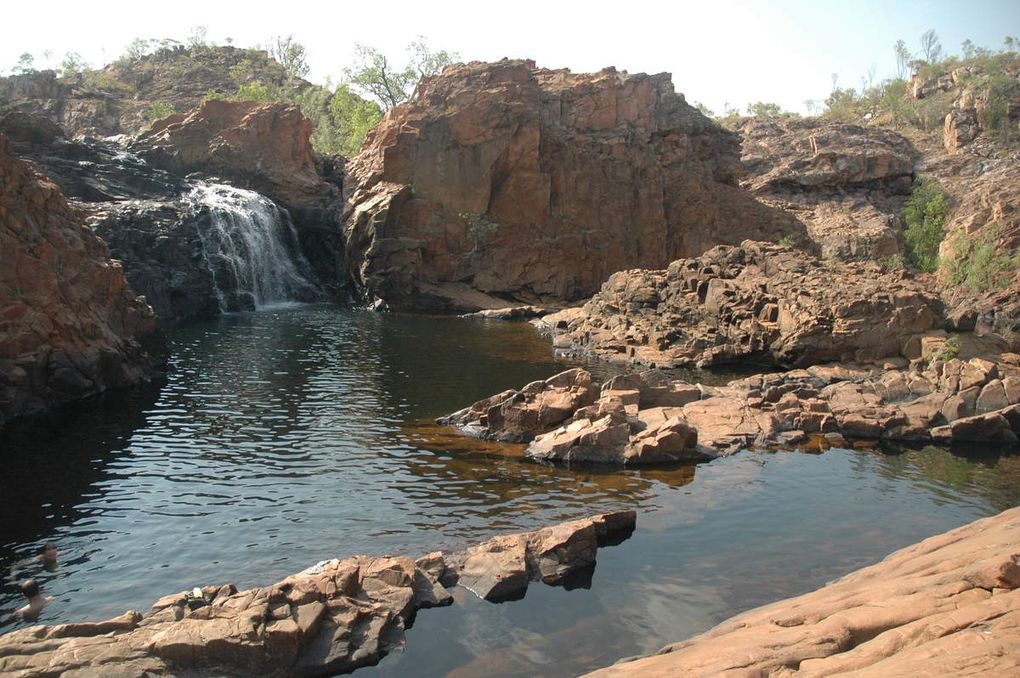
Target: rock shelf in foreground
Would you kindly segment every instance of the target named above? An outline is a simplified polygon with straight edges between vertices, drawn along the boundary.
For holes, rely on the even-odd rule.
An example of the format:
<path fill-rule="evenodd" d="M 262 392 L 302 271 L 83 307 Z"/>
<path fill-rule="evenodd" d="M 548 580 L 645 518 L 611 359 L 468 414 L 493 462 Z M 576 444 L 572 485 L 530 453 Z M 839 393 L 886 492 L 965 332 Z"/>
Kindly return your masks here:
<path fill-rule="evenodd" d="M 213 675 L 316 676 L 349 672 L 376 663 L 390 651 L 404 645 L 404 629 L 411 624 L 418 609 L 452 604 L 452 597 L 444 587 L 459 583 L 492 602 L 523 597 L 530 580 L 569 587 L 593 570 L 598 544 L 615 543 L 634 529 L 637 514 L 630 510 L 594 516 L 531 532 L 496 537 L 459 553 L 433 552 L 421 558 L 360 556 L 323 562 L 267 587 L 238 591 L 232 584 L 202 588 L 207 604 L 191 610 L 186 591 L 159 599 L 147 614 L 130 611 L 107 621 L 29 627 L 0 636 L 0 674 L 21 678 L 59 676 L 115 676 L 193 675 L 197 672 Z"/>
<path fill-rule="evenodd" d="M 606 668 L 587 675 L 600 678 L 621 678 L 629 676 L 819 676 L 842 675 L 888 677 L 899 676 L 1020 676 L 1020 508 L 1016 508 L 928 539 L 894 553 L 876 565 L 859 570 L 819 590 L 743 613 L 692 639 L 664 647 L 658 654 Z"/>
<path fill-rule="evenodd" d="M 537 459 L 621 464 L 626 465 L 705 459 L 751 447 L 793 446 L 807 441 L 810 434 L 823 435 L 838 442 L 841 438 L 872 439 L 941 443 L 974 442 L 1015 445 L 1020 437 L 1020 354 L 1004 353 L 981 358 L 916 361 L 905 367 L 821 365 L 783 373 L 755 375 L 715 387 L 674 380 L 658 369 L 619 376 L 598 387 L 586 370 L 575 368 L 517 390 L 504 391 L 436 421 L 458 427 L 463 433 L 493 440 L 530 443 L 526 454 Z M 945 338 L 929 337 L 923 342 L 926 352 L 936 351 Z"/>

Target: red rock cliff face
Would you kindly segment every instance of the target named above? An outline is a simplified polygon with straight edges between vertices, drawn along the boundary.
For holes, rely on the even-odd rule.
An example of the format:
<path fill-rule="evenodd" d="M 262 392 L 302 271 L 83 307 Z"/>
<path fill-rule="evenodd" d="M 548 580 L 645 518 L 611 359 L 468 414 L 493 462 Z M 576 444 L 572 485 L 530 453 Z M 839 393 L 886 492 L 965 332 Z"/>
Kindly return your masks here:
<path fill-rule="evenodd" d="M 45 410 L 48 406 L 144 379 L 165 359 L 163 338 L 151 308 L 127 286 L 119 262 L 111 261 L 106 244 L 83 225 L 80 215 L 69 207 L 56 186 L 35 173 L 20 160 L 11 155 L 6 138 L 0 134 L 0 425 L 13 416 Z"/>
<path fill-rule="evenodd" d="M 592 75 L 537 69 L 531 61 L 504 61 L 494 64 L 474 63 L 449 67 L 442 75 L 424 80 L 414 100 L 394 108 L 368 138 L 363 152 L 348 167 L 345 220 L 348 262 L 354 282 L 367 294 L 398 308 L 451 310 L 484 307 L 485 295 L 463 293 L 471 288 L 506 300 L 529 301 L 573 300 L 592 294 L 610 273 L 633 266 L 662 267 L 677 257 L 699 253 L 716 244 L 740 242 L 744 237 L 775 239 L 787 233 L 802 237 L 805 229 L 790 216 L 762 205 L 736 186 L 741 139 L 705 118 L 675 93 L 668 74 L 630 75 L 609 69 Z"/>

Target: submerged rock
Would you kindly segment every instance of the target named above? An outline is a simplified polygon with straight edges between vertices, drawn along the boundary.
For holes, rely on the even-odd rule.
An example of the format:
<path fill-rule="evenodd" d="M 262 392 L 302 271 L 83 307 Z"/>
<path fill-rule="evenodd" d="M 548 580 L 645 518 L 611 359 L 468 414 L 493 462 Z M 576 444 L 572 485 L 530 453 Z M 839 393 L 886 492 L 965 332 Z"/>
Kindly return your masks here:
<path fill-rule="evenodd" d="M 664 647 L 654 656 L 628 661 L 586 675 L 601 678 L 671 675 L 814 676 L 845 675 L 883 677 L 934 675 L 1010 676 L 1020 674 L 1020 564 L 1016 546 L 1020 543 L 1020 508 L 1015 508 L 896 551 L 881 562 L 848 575 L 816 591 L 743 613 L 692 639 Z"/>
<path fill-rule="evenodd" d="M 413 100 L 395 107 L 369 135 L 362 153 L 349 164 L 344 225 L 349 271 L 367 299 L 381 299 L 393 309 L 474 311 L 481 307 L 458 287 L 465 284 L 503 302 L 556 303 L 589 297 L 611 272 L 636 266 L 661 267 L 678 257 L 699 254 L 715 244 L 739 242 L 746 238 L 777 239 L 784 235 L 803 236 L 805 228 L 787 213 L 764 206 L 736 185 L 739 172 L 739 138 L 702 115 L 674 91 L 668 75 L 627 74 L 610 68 L 591 75 L 536 68 L 532 61 L 506 60 L 495 63 L 458 64 L 422 81 Z"/>
<path fill-rule="evenodd" d="M 128 286 L 119 262 L 113 261 L 104 242 L 83 225 L 82 215 L 68 206 L 59 188 L 36 173 L 10 151 L 6 137 L 0 133 L 0 257 L 0 425 L 14 416 L 40 412 L 54 405 L 150 378 L 161 370 L 166 357 L 165 341 L 152 308 Z"/>
<path fill-rule="evenodd" d="M 747 241 L 736 247 L 720 246 L 697 258 L 676 260 L 666 270 L 632 270 L 613 274 L 581 309 L 572 309 L 544 318 L 540 323 L 553 333 L 556 347 L 610 360 L 664 367 L 695 366 L 702 367 L 739 362 L 799 366 L 835 361 L 864 361 L 905 354 L 913 358 L 911 338 L 942 326 L 943 303 L 930 285 L 902 273 L 882 273 L 876 265 L 817 260 L 801 251 L 767 243 Z"/>
<path fill-rule="evenodd" d="M 115 670 L 118 676 L 181 675 L 195 673 L 238 676 L 328 676 L 376 663 L 389 652 L 404 645 L 404 629 L 411 624 L 418 609 L 452 604 L 452 596 L 444 589 L 459 582 L 487 600 L 521 598 L 530 580 L 553 585 L 575 585 L 574 577 L 592 572 L 598 546 L 633 531 L 637 514 L 632 510 L 600 515 L 526 533 L 498 537 L 462 552 L 429 554 L 416 561 L 406 557 L 356 557 L 325 561 L 268 587 L 239 591 L 232 585 L 204 587 L 199 597 L 186 592 L 161 597 L 145 615 L 132 611 L 105 622 L 33 626 L 0 636 L 0 672 L 18 676 L 84 675 Z"/>

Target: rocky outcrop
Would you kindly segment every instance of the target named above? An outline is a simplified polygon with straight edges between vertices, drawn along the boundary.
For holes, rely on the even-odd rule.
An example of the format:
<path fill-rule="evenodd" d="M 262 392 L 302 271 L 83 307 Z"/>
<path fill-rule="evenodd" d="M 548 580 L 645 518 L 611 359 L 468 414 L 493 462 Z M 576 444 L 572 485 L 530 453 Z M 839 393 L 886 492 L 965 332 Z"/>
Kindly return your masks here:
<path fill-rule="evenodd" d="M 742 125 L 742 162 L 748 174 L 741 184 L 767 204 L 789 211 L 807 226 L 808 234 L 825 256 L 848 260 L 876 260 L 900 253 L 899 233 L 902 229 L 902 210 L 911 188 L 918 152 L 907 139 L 894 131 L 815 118 L 751 118 Z"/>
<path fill-rule="evenodd" d="M 1012 509 L 897 551 L 879 563 L 853 573 L 816 591 L 743 613 L 692 639 L 664 647 L 656 655 L 621 663 L 586 675 L 601 678 L 677 675 L 688 676 L 817 676 L 846 675 L 878 677 L 936 675 L 969 676 L 1010 676 L 1020 672 L 1020 509 Z"/>
<path fill-rule="evenodd" d="M 395 309 L 475 311 L 484 302 L 467 298 L 455 287 L 459 284 L 487 294 L 492 308 L 512 302 L 549 303 L 585 298 L 612 272 L 636 266 L 660 267 L 680 256 L 696 255 L 719 243 L 736 243 L 747 237 L 776 240 L 785 235 L 802 238 L 804 227 L 784 212 L 764 207 L 736 186 L 739 171 L 739 138 L 698 113 L 673 88 L 668 75 L 633 75 L 609 69 L 591 75 L 539 69 L 531 61 L 494 62 L 449 66 L 442 75 L 424 79 L 414 99 L 389 111 L 380 125 L 370 133 L 362 153 L 349 164 L 344 226 L 350 275 L 369 300 L 380 299 Z"/>
<path fill-rule="evenodd" d="M 539 460 L 634 465 L 708 459 L 752 447 L 767 449 L 826 445 L 850 439 L 889 440 L 946 444 L 976 442 L 1012 446 L 1020 442 L 1020 354 L 984 352 L 998 343 L 980 338 L 968 338 L 962 352 L 967 358 L 948 357 L 947 336 L 934 334 L 921 340 L 923 356 L 909 364 L 850 366 L 824 365 L 733 380 L 725 386 L 695 385 L 670 378 L 664 371 L 650 370 L 613 378 L 597 391 L 586 371 L 576 368 L 516 391 L 505 391 L 436 421 L 442 425 L 456 426 L 466 435 L 528 443 L 526 455 Z"/>
<path fill-rule="evenodd" d="M 824 262 L 793 248 L 747 241 L 736 247 L 720 246 L 697 258 L 676 260 L 666 270 L 637 270 L 615 273 L 583 307 L 545 317 L 541 323 L 555 334 L 554 343 L 558 349 L 593 355 L 604 359 L 662 367 L 689 366 L 703 367 L 738 362 L 783 366 L 803 366 L 832 361 L 863 361 L 904 354 L 909 358 L 917 344 L 910 338 L 942 326 L 942 302 L 930 285 L 905 273 L 882 273 L 876 264 Z"/>
<path fill-rule="evenodd" d="M 136 133 L 149 126 L 151 111 L 154 105 L 185 111 L 200 105 L 211 93 L 229 97 L 238 91 L 238 75 L 248 82 L 257 82 L 277 88 L 287 86 L 300 90 L 308 87 L 310 83 L 292 77 L 283 66 L 270 59 L 265 51 L 224 46 L 203 46 L 185 47 L 167 39 L 163 47 L 150 54 L 134 57 L 124 56 L 104 68 L 58 76 L 52 69 L 0 78 L 0 97 L 14 110 L 43 115 L 64 128 L 71 135 L 105 136 Z"/>
<path fill-rule="evenodd" d="M 452 598 L 444 587 L 459 583 L 489 601 L 522 597 L 529 581 L 571 586 L 594 567 L 597 545 L 615 542 L 635 529 L 635 512 L 626 511 L 574 521 L 534 532 L 498 537 L 459 553 L 434 552 L 414 561 L 407 557 L 357 557 L 325 561 L 270 586 L 239 591 L 232 585 L 204 587 L 198 593 L 184 592 L 163 597 L 144 615 L 131 611 L 109 621 L 31 627 L 0 636 L 0 673 L 19 676 L 86 675 L 113 670 L 120 676 L 181 675 L 195 673 L 222 675 L 311 676 L 334 675 L 377 663 L 385 654 L 404 645 L 404 633 L 419 609 L 451 604 Z"/>
<path fill-rule="evenodd" d="M 6 137 L 0 134 L 0 351 L 0 424 L 14 416 L 43 411 L 51 406 L 112 388 L 128 385 L 153 376 L 165 360 L 165 343 L 152 309 L 128 287 L 119 263 L 112 261 L 106 245 L 82 224 L 82 216 L 68 206 L 59 189 L 11 154 Z"/>
<path fill-rule="evenodd" d="M 302 250 L 321 281 L 334 282 L 336 288 L 343 287 L 343 244 L 338 224 L 341 187 L 324 179 L 310 141 L 312 125 L 296 106 L 278 102 L 236 102 L 210 99 L 199 108 L 158 121 L 131 144 L 130 149 L 153 165 L 180 174 L 198 172 L 210 177 L 228 180 L 236 185 L 265 195 L 288 210 L 296 227 Z"/>

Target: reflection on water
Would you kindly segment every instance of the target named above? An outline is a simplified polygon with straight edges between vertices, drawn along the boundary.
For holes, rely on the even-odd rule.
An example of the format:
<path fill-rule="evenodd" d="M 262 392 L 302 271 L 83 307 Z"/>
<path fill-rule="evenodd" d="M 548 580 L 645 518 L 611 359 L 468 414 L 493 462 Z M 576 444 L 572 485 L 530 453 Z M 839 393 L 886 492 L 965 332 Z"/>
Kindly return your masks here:
<path fill-rule="evenodd" d="M 43 612 L 43 623 L 102 618 L 147 606 L 164 593 L 230 580 L 241 587 L 269 583 L 327 557 L 389 553 L 419 554 L 478 541 L 496 532 L 529 529 L 602 511 L 634 506 L 640 511 L 638 532 L 621 546 L 601 550 L 591 591 L 532 587 L 524 601 L 503 605 L 486 604 L 460 591 L 454 608 L 421 613 L 409 637 L 408 650 L 367 671 L 385 675 L 571 675 L 694 633 L 742 609 L 806 590 L 880 557 L 897 547 L 1018 503 L 1018 457 L 992 455 L 970 460 L 939 450 L 830 450 L 820 455 L 746 453 L 705 465 L 622 471 L 538 465 L 522 459 L 522 447 L 467 439 L 432 424 L 431 419 L 495 392 L 548 376 L 570 365 L 551 358 L 548 344 L 527 325 L 305 308 L 239 316 L 174 332 L 172 369 L 165 385 L 102 398 L 0 433 L 0 485 L 3 513 L 0 561 L 3 573 L 51 539 L 62 548 L 61 567 L 39 577 L 56 602 Z M 3 580 L 0 609 L 9 610 L 18 603 L 13 580 Z M 615 374 L 613 367 L 597 366 L 599 379 Z"/>

